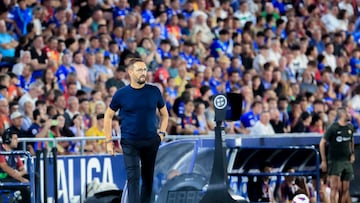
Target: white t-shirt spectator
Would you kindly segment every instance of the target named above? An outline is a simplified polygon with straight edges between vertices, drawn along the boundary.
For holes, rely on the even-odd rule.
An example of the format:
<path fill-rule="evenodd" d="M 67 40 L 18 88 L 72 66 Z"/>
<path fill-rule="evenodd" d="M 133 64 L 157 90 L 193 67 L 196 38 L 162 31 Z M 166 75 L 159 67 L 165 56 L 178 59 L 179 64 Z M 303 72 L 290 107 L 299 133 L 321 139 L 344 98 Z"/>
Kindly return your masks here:
<path fill-rule="evenodd" d="M 327 14 L 322 16 L 321 19 L 321 20 L 324 24 L 327 32 L 334 32 L 339 29 L 340 25 L 339 21 L 333 14 L 329 13 Z"/>
<path fill-rule="evenodd" d="M 256 122 L 254 126 L 251 129 L 250 134 L 253 135 L 274 135 L 275 133 L 274 129 L 273 128 L 269 122 L 267 125 L 265 125 L 261 122 L 259 121 L 257 122 Z"/>

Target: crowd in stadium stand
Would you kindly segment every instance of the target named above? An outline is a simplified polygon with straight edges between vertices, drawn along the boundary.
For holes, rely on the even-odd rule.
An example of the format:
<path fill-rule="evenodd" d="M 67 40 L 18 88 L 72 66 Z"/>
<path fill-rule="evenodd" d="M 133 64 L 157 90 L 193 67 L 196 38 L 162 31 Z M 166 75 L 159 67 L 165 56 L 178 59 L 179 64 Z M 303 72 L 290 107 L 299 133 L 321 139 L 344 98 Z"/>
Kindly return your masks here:
<path fill-rule="evenodd" d="M 0 0 L 0 131 L 10 128 L 21 132 L 22 137 L 44 137 L 103 136 L 103 113 L 117 89 L 129 84 L 126 68 L 127 60 L 132 57 L 142 57 L 148 66 L 147 81 L 156 85 L 162 90 L 171 118 L 168 134 L 210 135 L 214 128 L 214 108 L 211 101 L 212 95 L 220 93 L 236 93 L 242 95 L 242 113 L 238 120 L 224 123 L 228 134 L 262 134 L 315 132 L 322 133 L 336 118 L 336 108 L 343 105 L 351 107 L 355 129 L 360 129 L 360 50 L 358 44 L 360 37 L 360 0 L 299 0 L 295 1 L 285 0 L 148 0 L 144 1 L 110 0 Z M 61 142 L 57 147 L 62 154 L 79 152 L 80 142 Z M 106 151 L 103 141 L 87 141 L 85 151 L 90 153 Z M 44 147 L 51 147 L 53 143 L 34 142 L 27 146 L 31 152 Z M 117 117 L 112 125 L 119 125 Z M 117 142 L 117 152 L 122 150 Z M 113 135 L 120 135 L 119 130 Z"/>

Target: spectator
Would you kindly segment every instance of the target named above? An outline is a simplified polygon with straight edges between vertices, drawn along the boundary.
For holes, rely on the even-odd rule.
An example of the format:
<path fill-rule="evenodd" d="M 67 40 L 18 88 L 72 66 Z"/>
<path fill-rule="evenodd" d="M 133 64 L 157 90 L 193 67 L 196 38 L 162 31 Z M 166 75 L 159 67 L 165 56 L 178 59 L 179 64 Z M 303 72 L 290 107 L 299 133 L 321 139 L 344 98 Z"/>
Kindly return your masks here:
<path fill-rule="evenodd" d="M 6 59 L 12 61 L 14 61 L 15 60 L 10 58 L 13 58 L 15 55 L 15 47 L 19 46 L 18 45 L 18 42 L 11 36 L 7 30 L 6 25 L 4 20 L 0 20 L 0 45 L 1 43 L 0 49 L 0 53 L 2 56 L 2 61 Z"/>
<path fill-rule="evenodd" d="M 295 126 L 291 129 L 291 132 L 296 133 L 294 132 L 301 133 L 305 133 L 310 131 L 310 129 L 309 128 L 312 120 L 312 116 L 307 112 L 306 111 L 301 114 L 301 115 Z"/>
<path fill-rule="evenodd" d="M 2 154 L 0 157 L 0 173 L 2 174 L 1 179 L 0 177 L 1 182 L 20 182 L 25 183 L 29 182 L 29 178 L 26 176 L 27 172 L 21 159 L 19 155 L 15 156 L 10 156 L 6 157 Z M 2 135 L 3 144 L 0 147 L 0 151 L 5 152 L 11 152 L 15 150 L 18 146 L 18 132 L 9 130 L 7 130 L 4 135 Z M 21 191 L 21 195 L 22 199 L 21 203 L 25 203 L 30 201 L 30 192 L 27 187 L 11 186 L 8 189 L 5 185 L 4 189 L 18 190 Z"/>
<path fill-rule="evenodd" d="M 12 72 L 18 76 L 22 75 L 23 70 L 26 65 L 30 65 L 31 59 L 31 55 L 30 51 L 22 51 L 20 55 L 20 62 L 14 65 L 12 71 Z"/>
<path fill-rule="evenodd" d="M 275 133 L 283 133 L 288 132 L 286 124 L 282 121 L 280 119 L 280 113 L 278 109 L 270 109 L 270 123 L 272 127 L 273 128 Z"/>
<path fill-rule="evenodd" d="M 94 125 L 86 131 L 85 135 L 87 136 L 96 137 L 105 137 L 105 135 L 103 130 L 103 126 L 104 120 L 103 122 L 104 116 L 103 112 L 102 114 L 97 114 L 96 119 L 96 123 L 94 123 Z M 105 144 L 104 140 L 97 140 L 99 141 L 94 140 L 92 141 L 88 141 L 86 149 L 89 149 L 89 152 L 96 153 L 104 153 L 105 151 Z"/>
<path fill-rule="evenodd" d="M 291 202 L 292 199 L 298 194 L 306 194 L 307 195 L 308 193 L 306 185 L 305 178 L 303 177 L 296 179 L 295 176 L 289 175 L 290 176 L 285 176 L 285 180 L 280 184 L 278 192 L 278 201 L 283 202 Z M 286 167 L 283 172 L 293 173 L 296 171 L 293 167 Z"/>
<path fill-rule="evenodd" d="M 177 126 L 176 130 L 177 134 L 184 135 L 198 135 L 202 133 L 202 131 L 200 131 L 200 125 L 196 115 L 194 113 L 195 108 L 192 100 L 188 100 L 184 101 L 184 112 L 181 116 L 180 114 L 179 117 L 177 121 Z"/>
<path fill-rule="evenodd" d="M 33 114 L 32 116 L 35 107 L 33 103 L 30 101 L 26 101 L 24 105 L 24 111 L 23 120 L 21 128 L 23 131 L 27 131 L 29 128 L 31 124 L 33 119 Z"/>
<path fill-rule="evenodd" d="M 43 37 L 39 35 L 40 36 L 35 36 L 35 38 L 33 40 L 33 44 L 31 48 L 30 47 L 31 59 L 31 66 L 33 69 L 34 70 L 32 74 L 33 78 L 42 77 L 43 73 L 43 71 L 47 68 L 48 64 L 48 59 L 47 55 L 43 49 L 44 48 L 44 44 Z"/>
<path fill-rule="evenodd" d="M 250 131 L 250 134 L 253 135 L 274 135 L 275 133 L 275 132 L 271 124 L 270 123 L 270 115 L 268 111 L 263 111 L 260 115 L 260 119 L 253 125 Z"/>
<path fill-rule="evenodd" d="M 10 122 L 11 124 L 9 117 L 9 106 L 8 102 L 6 98 L 1 98 L 0 101 L 0 134 L 3 134 L 4 130 L 10 127 Z"/>
<path fill-rule="evenodd" d="M 248 189 L 248 194 L 250 201 L 255 202 L 273 202 L 275 201 L 274 196 L 274 188 L 270 184 L 270 176 L 262 176 L 260 177 L 256 177 L 256 181 L 254 181 L 254 177 L 250 177 L 247 187 Z M 273 165 L 269 162 L 263 162 L 265 163 L 261 163 L 259 167 L 259 171 L 262 173 L 271 173 L 273 169 Z"/>
<path fill-rule="evenodd" d="M 27 136 L 25 137 L 34 138 L 46 138 L 49 136 L 49 132 L 52 122 L 52 120 L 47 118 L 47 115 L 42 115 L 39 109 L 35 109 L 32 114 L 33 120 L 33 121 L 28 129 L 26 134 Z M 28 142 L 27 149 L 32 155 L 35 155 L 36 150 L 40 150 L 45 147 L 45 143 L 43 142 L 36 142 L 32 143 L 33 142 L 29 143 Z"/>
<path fill-rule="evenodd" d="M 254 101 L 251 105 L 251 110 L 241 115 L 240 120 L 241 123 L 239 128 L 235 128 L 236 132 L 244 134 L 249 134 L 252 128 L 260 118 L 260 113 L 261 113 L 263 108 L 262 103 L 261 101 Z"/>

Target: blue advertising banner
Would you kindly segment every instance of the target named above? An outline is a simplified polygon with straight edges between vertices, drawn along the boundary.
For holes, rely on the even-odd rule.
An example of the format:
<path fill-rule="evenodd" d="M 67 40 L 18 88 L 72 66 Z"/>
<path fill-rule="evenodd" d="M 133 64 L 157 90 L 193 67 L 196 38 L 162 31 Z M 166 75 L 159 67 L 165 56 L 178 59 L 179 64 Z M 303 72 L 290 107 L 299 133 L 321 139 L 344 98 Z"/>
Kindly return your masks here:
<path fill-rule="evenodd" d="M 107 182 L 116 184 L 121 189 L 125 186 L 126 176 L 122 155 L 111 156 L 105 155 L 87 155 L 85 156 L 59 156 L 57 162 L 57 168 L 58 176 L 57 174 L 58 186 L 57 186 L 59 202 L 68 203 L 76 203 L 81 201 L 79 200 L 84 200 L 86 189 L 86 183 L 90 183 L 96 178 L 98 178 L 100 182 Z M 53 171 L 54 162 L 51 156 L 48 160 L 48 180 L 45 186 L 41 182 L 41 202 L 44 202 L 44 188 L 46 186 L 48 194 L 48 202 L 54 202 L 54 189 L 55 191 L 54 180 L 55 176 Z M 44 180 L 43 161 L 40 161 L 40 180 Z M 38 199 L 36 202 L 40 202 Z"/>

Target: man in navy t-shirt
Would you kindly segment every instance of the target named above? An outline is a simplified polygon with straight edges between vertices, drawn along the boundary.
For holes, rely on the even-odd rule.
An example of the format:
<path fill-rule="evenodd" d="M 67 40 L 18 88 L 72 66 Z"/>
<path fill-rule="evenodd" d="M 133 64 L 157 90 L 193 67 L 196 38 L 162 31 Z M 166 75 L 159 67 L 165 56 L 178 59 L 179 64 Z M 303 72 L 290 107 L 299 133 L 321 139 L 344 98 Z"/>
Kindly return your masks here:
<path fill-rule="evenodd" d="M 147 67 L 144 61 L 138 58 L 134 58 L 129 60 L 128 71 L 130 78 L 130 85 L 124 87 L 118 90 L 113 97 L 111 102 L 105 113 L 104 125 L 107 147 L 107 152 L 112 155 L 114 154 L 113 143 L 111 134 L 112 130 L 112 118 L 119 109 L 119 114 L 121 126 L 121 143 L 127 175 L 128 193 L 128 201 L 132 203 L 147 203 L 151 201 L 151 197 L 153 182 L 154 169 L 156 156 L 160 142 L 166 134 L 166 130 L 169 116 L 163 98 L 159 89 L 155 86 L 145 84 Z M 140 169 L 140 165 L 139 161 L 141 161 L 141 175 L 142 179 L 141 196 L 139 189 Z M 159 109 L 160 117 L 160 123 L 155 112 Z"/>

